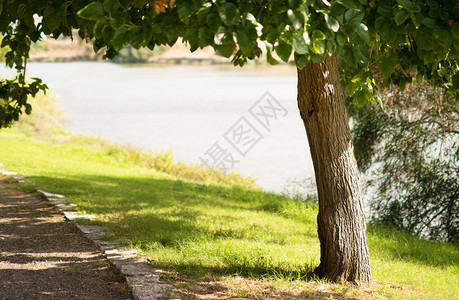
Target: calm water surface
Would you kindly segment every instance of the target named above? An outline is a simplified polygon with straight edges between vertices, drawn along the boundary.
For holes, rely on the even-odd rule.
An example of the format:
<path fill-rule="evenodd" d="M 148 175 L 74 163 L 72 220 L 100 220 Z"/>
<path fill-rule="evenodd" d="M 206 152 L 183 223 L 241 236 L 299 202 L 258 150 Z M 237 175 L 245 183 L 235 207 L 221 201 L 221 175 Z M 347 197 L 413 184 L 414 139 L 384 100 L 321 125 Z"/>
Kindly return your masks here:
<path fill-rule="evenodd" d="M 128 143 L 146 149 L 158 150 L 172 148 L 175 159 L 190 162 L 199 162 L 209 148 L 217 142 L 223 145 L 223 136 L 241 117 L 245 117 L 259 131 L 263 138 L 247 152 L 245 157 L 240 156 L 232 149 L 238 162 L 234 167 L 234 171 L 258 178 L 258 183 L 267 190 L 281 191 L 293 178 L 301 179 L 314 176 L 313 169 L 304 128 L 296 104 L 296 73 L 294 68 L 287 66 L 264 67 L 250 66 L 239 68 L 231 66 L 124 66 L 107 63 L 75 62 L 73 63 L 29 63 L 28 68 L 28 76 L 42 78 L 47 84 L 71 117 L 70 129 L 77 132 L 90 133 L 104 137 L 116 142 Z M 265 130 L 252 118 L 248 111 L 267 91 L 287 110 L 287 115 L 271 122 L 270 131 Z"/>

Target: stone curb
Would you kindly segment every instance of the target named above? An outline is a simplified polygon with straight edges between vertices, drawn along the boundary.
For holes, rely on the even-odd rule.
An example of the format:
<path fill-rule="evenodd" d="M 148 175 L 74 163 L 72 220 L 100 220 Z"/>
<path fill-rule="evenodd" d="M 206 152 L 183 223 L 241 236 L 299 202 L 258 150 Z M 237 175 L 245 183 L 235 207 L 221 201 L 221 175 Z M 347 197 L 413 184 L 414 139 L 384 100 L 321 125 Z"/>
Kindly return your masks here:
<path fill-rule="evenodd" d="M 172 285 L 160 282 L 160 275 L 164 270 L 154 268 L 147 264 L 145 258 L 141 257 L 139 251 L 135 250 L 126 250 L 119 245 L 119 241 L 104 241 L 102 238 L 111 234 L 107 227 L 101 226 L 82 224 L 94 219 L 96 215 L 83 214 L 76 211 L 78 207 L 74 204 L 65 199 L 65 196 L 48 192 L 41 190 L 36 190 L 43 198 L 60 210 L 66 219 L 74 223 L 79 230 L 102 249 L 106 258 L 113 262 L 116 267 L 125 277 L 128 285 L 131 289 L 132 293 L 134 299 L 143 300 L 164 299 L 169 297 L 174 288 Z M 19 183 L 24 183 L 26 176 L 18 176 L 18 173 L 4 170 L 0 168 L 0 175 L 10 176 Z"/>

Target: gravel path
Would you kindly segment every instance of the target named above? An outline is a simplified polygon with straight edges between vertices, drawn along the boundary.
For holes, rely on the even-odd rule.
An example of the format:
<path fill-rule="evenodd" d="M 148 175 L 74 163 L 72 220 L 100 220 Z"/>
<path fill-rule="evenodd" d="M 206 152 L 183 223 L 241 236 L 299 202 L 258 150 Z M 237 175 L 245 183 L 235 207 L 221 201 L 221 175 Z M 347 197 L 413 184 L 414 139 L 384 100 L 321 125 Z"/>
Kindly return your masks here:
<path fill-rule="evenodd" d="M 19 191 L 4 181 L 0 180 L 0 299 L 131 299 L 132 295 L 126 291 L 126 285 L 123 277 L 114 270 L 107 262 L 99 248 L 85 237 L 71 222 L 65 221 L 62 214 L 40 197 Z"/>

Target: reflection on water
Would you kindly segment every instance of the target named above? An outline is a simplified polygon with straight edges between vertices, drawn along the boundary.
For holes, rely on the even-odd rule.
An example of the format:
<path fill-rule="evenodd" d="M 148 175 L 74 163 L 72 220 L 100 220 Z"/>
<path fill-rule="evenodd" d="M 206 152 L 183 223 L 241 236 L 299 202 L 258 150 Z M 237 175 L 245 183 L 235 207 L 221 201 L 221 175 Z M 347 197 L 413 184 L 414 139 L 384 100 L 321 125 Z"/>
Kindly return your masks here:
<path fill-rule="evenodd" d="M 248 109 L 268 91 L 287 111 L 287 117 L 279 119 L 270 127 L 270 131 L 260 131 L 263 138 L 244 157 L 240 157 L 233 170 L 259 179 L 258 183 L 266 189 L 280 191 L 292 177 L 302 178 L 314 176 L 304 129 L 296 104 L 296 69 L 290 66 L 247 66 L 240 68 L 229 65 L 183 66 L 167 66 L 137 65 L 123 66 L 107 63 L 75 62 L 73 63 L 29 63 L 27 74 L 31 77 L 41 77 L 54 93 L 72 118 L 71 129 L 75 131 L 96 134 L 117 142 L 129 143 L 143 148 L 162 149 L 172 148 L 176 159 L 195 162 L 242 117 L 249 117 Z"/>

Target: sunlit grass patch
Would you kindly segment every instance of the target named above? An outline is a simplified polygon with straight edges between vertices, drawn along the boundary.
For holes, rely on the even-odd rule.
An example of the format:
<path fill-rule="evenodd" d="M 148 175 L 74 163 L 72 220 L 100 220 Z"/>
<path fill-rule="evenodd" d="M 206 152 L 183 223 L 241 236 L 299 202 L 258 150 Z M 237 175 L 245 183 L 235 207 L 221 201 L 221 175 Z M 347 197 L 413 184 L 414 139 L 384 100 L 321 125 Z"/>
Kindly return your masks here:
<path fill-rule="evenodd" d="M 113 239 L 120 239 L 126 246 L 141 250 L 153 266 L 166 269 L 165 278 L 178 286 L 186 297 L 208 296 L 262 299 L 270 298 L 289 299 L 314 298 L 403 299 L 457 299 L 457 287 L 459 283 L 459 248 L 454 245 L 427 241 L 383 227 L 370 226 L 368 233 L 374 283 L 366 286 L 342 285 L 314 279 L 310 273 L 318 265 L 320 252 L 316 221 L 317 209 L 312 200 L 299 200 L 254 189 L 192 181 L 145 165 L 136 158 L 130 158 L 131 152 L 110 152 L 107 145 L 91 146 L 91 138 L 77 137 L 73 141 L 59 142 L 36 140 L 16 130 L 0 131 L 0 160 L 6 168 L 28 176 L 28 181 L 23 187 L 30 190 L 41 189 L 65 195 L 82 210 L 97 216 L 95 223 L 108 226 L 114 234 Z"/>

